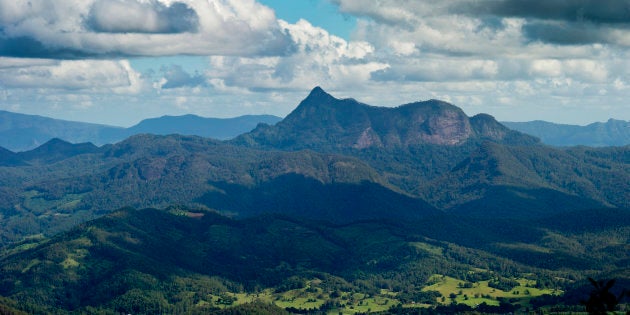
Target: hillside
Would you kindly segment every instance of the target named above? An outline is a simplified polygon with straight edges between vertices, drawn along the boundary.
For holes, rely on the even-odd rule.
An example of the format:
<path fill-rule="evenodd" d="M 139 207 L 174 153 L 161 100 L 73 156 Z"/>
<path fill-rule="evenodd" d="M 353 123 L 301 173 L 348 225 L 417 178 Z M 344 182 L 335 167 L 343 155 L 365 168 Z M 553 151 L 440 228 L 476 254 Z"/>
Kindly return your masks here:
<path fill-rule="evenodd" d="M 630 201 L 627 193 L 630 189 L 630 154 L 629 147 L 596 149 L 588 148 L 578 148 L 561 150 L 543 146 L 526 147 L 518 146 L 504 146 L 489 142 L 483 144 L 445 175 L 418 187 L 417 193 L 439 208 L 450 208 L 453 212 L 483 217 L 487 216 L 532 217 L 570 210 L 597 208 L 602 206 L 626 208 L 630 207 Z"/>
<path fill-rule="evenodd" d="M 558 124 L 542 121 L 520 122 L 503 122 L 501 123 L 512 129 L 538 137 L 543 143 L 556 146 L 575 146 L 580 145 L 597 147 L 608 146 L 621 146 L 630 145 L 630 121 L 617 120 L 611 119 L 606 122 L 598 122 L 583 126 L 576 125 Z"/>
<path fill-rule="evenodd" d="M 483 217 L 489 215 L 510 218 L 534 218 L 565 211 L 607 207 L 628 208 L 627 192 L 630 188 L 629 154 L 627 148 L 559 150 L 543 146 L 508 146 L 490 143 L 470 147 L 470 153 L 448 151 L 450 146 L 423 147 L 421 151 L 362 151 L 354 157 L 308 151 L 264 151 L 197 137 L 139 135 L 116 144 L 97 148 L 83 144 L 74 145 L 56 140 L 37 149 L 19 154 L 21 166 L 0 167 L 0 221 L 5 227 L 0 234 L 3 243 L 10 243 L 28 235 L 43 233 L 49 235 L 121 207 L 162 207 L 177 204 L 209 208 L 237 217 L 245 217 L 266 213 L 281 213 L 300 217 L 340 222 L 380 218 L 415 219 L 443 212 Z M 451 169 L 432 168 L 432 180 L 424 172 L 425 165 L 452 164 Z"/>
<path fill-rule="evenodd" d="M 552 280 L 557 277 L 572 277 L 594 267 L 601 268 L 597 258 L 592 258 L 574 266 L 566 264 L 567 259 L 582 259 L 586 256 L 563 252 L 562 246 L 549 241 L 549 237 L 541 237 L 536 254 L 565 259 L 562 271 L 548 264 L 545 269 L 514 262 L 486 252 L 426 237 L 425 226 L 445 227 L 435 220 L 419 226 L 373 221 L 359 222 L 340 226 L 269 215 L 239 221 L 220 216 L 212 212 L 173 207 L 164 210 L 148 209 L 122 209 L 39 244 L 25 244 L 0 258 L 0 295 L 16 300 L 23 310 L 93 312 L 106 310 L 129 313 L 183 312 L 192 311 L 206 312 L 254 300 L 283 305 L 292 295 L 295 308 L 333 309 L 349 311 L 364 302 L 385 310 L 399 303 L 410 305 L 413 300 L 435 306 L 440 304 L 440 293 L 423 293 L 422 289 L 435 282 L 435 274 L 481 285 L 492 279 L 519 279 L 532 284 L 519 290 L 530 290 L 529 296 L 496 289 L 497 294 L 508 294 L 522 303 L 553 289 L 564 289 L 568 282 Z M 629 254 L 612 256 L 610 247 L 603 249 L 594 246 L 596 240 L 590 235 L 590 239 L 577 237 L 575 250 L 593 250 L 593 256 L 620 262 Z M 499 246 L 507 253 L 528 249 L 517 242 L 532 236 L 522 236 L 502 240 Z M 609 237 L 622 237 L 623 233 L 615 232 L 613 226 L 599 226 Z M 489 295 L 482 300 L 495 306 L 497 299 Z M 560 240 L 568 235 L 555 231 L 549 234 Z M 452 221 L 461 228 L 472 223 Z"/>
<path fill-rule="evenodd" d="M 90 146 L 69 144 L 58 141 L 22 154 L 32 158 L 27 165 L 0 168 L 0 199 L 1 221 L 5 227 L 1 232 L 3 242 L 19 239 L 26 235 L 44 233 L 48 235 L 121 207 L 161 207 L 175 204 L 200 206 L 236 216 L 246 217 L 266 212 L 291 214 L 300 217 L 328 220 L 337 222 L 388 217 L 394 212 L 398 218 L 416 218 L 436 213 L 436 209 L 421 200 L 403 193 L 385 182 L 377 172 L 356 158 L 305 151 L 296 152 L 260 151 L 242 147 L 237 147 L 206 138 L 173 135 L 167 136 L 139 135 L 113 145 L 104 146 L 93 151 Z M 48 153 L 50 148 L 59 148 L 56 154 Z M 45 158 L 37 156 L 40 151 Z"/>

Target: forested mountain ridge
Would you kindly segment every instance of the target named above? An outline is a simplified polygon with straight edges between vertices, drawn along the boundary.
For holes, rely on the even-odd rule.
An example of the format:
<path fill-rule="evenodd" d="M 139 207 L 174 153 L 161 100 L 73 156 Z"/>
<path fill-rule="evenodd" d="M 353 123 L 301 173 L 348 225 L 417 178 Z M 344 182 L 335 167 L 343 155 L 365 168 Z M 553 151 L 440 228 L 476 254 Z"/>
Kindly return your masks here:
<path fill-rule="evenodd" d="M 630 189 L 630 147 L 593 149 L 584 147 L 562 150 L 554 149 L 544 146 L 505 146 L 490 142 L 486 142 L 446 174 L 418 188 L 417 193 L 439 208 L 453 208 L 454 212 L 472 214 L 480 216 L 496 215 L 513 217 L 522 215 L 530 217 L 569 210 L 596 208 L 603 206 L 626 208 L 630 207 L 630 200 L 627 193 Z"/>
<path fill-rule="evenodd" d="M 423 201 L 407 194 L 386 182 L 379 173 L 357 158 L 309 151 L 288 152 L 276 151 L 262 151 L 230 145 L 216 140 L 191 136 L 169 136 L 137 135 L 117 144 L 104 146 L 97 150 L 50 161 L 44 159 L 24 160 L 24 165 L 16 167 L 0 167 L 0 205 L 3 215 L 0 219 L 5 227 L 0 234 L 3 242 L 10 242 L 29 234 L 50 233 L 65 229 L 72 225 L 122 207 L 162 207 L 175 204 L 212 208 L 226 214 L 243 217 L 264 213 L 289 213 L 301 217 L 342 222 L 364 219 L 390 217 L 392 213 L 401 218 L 416 218 L 439 211 Z M 82 149 L 84 145 L 65 144 L 66 151 L 74 152 L 68 148 Z M 38 156 L 25 151 L 27 156 Z"/>

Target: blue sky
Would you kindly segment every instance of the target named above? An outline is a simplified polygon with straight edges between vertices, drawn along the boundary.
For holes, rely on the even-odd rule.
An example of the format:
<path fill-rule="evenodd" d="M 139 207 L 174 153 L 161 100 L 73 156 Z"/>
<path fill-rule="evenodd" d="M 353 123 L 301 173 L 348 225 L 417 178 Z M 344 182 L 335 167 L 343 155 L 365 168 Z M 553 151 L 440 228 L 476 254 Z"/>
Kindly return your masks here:
<path fill-rule="evenodd" d="M 291 23 L 295 23 L 301 19 L 305 19 L 315 26 L 324 28 L 330 33 L 348 40 L 350 39 L 350 35 L 356 26 L 356 17 L 349 14 L 344 14 L 339 11 L 337 6 L 328 1 L 308 0 L 294 0 L 290 1 L 284 0 L 265 0 L 259 2 L 274 9 L 277 17 Z"/>
<path fill-rule="evenodd" d="M 145 118 L 192 113 L 208 117 L 231 117 L 246 114 L 270 114 L 285 116 L 316 86 L 321 86 L 335 97 L 350 97 L 375 106 L 393 106 L 426 99 L 441 99 L 461 107 L 467 114 L 488 113 L 503 121 L 544 120 L 563 123 L 582 124 L 614 118 L 630 121 L 630 14 L 628 1 L 606 0 L 563 1 L 559 0 L 500 0 L 489 2 L 471 0 L 429 1 L 383 0 L 379 1 L 343 0 L 44 0 L 22 1 L 0 0 L 0 109 L 65 119 L 124 126 L 132 125 Z"/>

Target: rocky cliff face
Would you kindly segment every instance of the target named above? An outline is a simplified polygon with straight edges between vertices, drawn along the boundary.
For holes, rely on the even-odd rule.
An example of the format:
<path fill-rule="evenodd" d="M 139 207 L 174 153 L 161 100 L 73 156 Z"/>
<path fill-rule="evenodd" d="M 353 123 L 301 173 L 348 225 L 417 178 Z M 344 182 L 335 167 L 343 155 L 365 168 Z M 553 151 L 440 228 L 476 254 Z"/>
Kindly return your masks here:
<path fill-rule="evenodd" d="M 509 130 L 488 115 L 478 115 L 471 119 L 459 108 L 446 102 L 435 100 L 412 103 L 393 108 L 376 107 L 363 104 L 353 99 L 336 99 L 317 86 L 299 105 L 296 109 L 283 120 L 274 126 L 261 126 L 252 132 L 241 136 L 234 141 L 238 143 L 259 146 L 267 146 L 283 149 L 296 149 L 330 147 L 363 149 L 370 148 L 387 148 L 404 147 L 424 144 L 454 146 L 460 145 L 472 139 L 483 139 L 501 141 L 509 137 L 521 138 L 527 142 L 536 142 L 534 138 Z"/>
<path fill-rule="evenodd" d="M 453 145 L 457 145 L 466 141 L 474 135 L 468 118 L 461 109 L 447 103 L 435 100 L 429 100 L 431 101 L 421 102 L 405 105 L 392 113 L 396 116 L 396 120 L 400 121 L 407 131 L 402 130 L 398 130 L 404 145 L 422 144 Z"/>

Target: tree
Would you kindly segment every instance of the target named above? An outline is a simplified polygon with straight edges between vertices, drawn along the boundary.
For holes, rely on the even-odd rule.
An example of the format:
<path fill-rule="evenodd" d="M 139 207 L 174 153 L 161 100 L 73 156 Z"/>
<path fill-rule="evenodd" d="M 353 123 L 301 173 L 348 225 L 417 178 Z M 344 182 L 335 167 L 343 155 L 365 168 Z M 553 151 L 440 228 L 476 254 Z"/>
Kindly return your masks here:
<path fill-rule="evenodd" d="M 588 278 L 589 282 L 593 285 L 594 289 L 592 290 L 588 300 L 580 302 L 586 306 L 586 309 L 589 314 L 601 315 L 607 314 L 608 311 L 614 311 L 617 306 L 625 294 L 627 294 L 625 290 L 617 297 L 609 291 L 615 285 L 615 279 L 612 279 L 606 282 L 604 280 L 596 281 L 592 278 Z"/>

